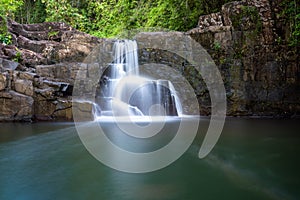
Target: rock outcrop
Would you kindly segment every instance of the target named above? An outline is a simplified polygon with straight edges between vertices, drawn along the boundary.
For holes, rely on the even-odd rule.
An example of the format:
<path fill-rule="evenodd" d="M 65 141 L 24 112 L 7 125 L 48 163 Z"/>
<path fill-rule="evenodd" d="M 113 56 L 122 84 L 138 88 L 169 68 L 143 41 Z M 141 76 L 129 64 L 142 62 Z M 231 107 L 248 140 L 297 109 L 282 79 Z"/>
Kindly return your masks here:
<path fill-rule="evenodd" d="M 291 47 L 287 44 L 288 28 L 284 28 L 284 17 L 278 13 L 282 12 L 282 0 L 244 0 L 224 4 L 221 12 L 200 17 L 198 27 L 189 31 L 188 34 L 203 46 L 209 53 L 219 67 L 223 77 L 227 93 L 228 107 L 228 115 L 239 116 L 275 116 L 286 117 L 299 116 L 300 112 L 300 80 L 299 49 L 296 47 Z"/>
<path fill-rule="evenodd" d="M 12 91 L 4 92 L 0 92 L 0 120 L 3 121 L 30 121 L 33 117 L 34 114 L 33 109 L 33 104 L 34 102 L 33 97 L 21 94 L 11 90 Z"/>
<path fill-rule="evenodd" d="M 102 41 L 99 39 L 78 31 L 69 26 L 64 23 L 48 23 L 25 25 L 27 24 L 19 24 L 13 21 L 7 21 L 8 30 L 12 36 L 12 44 L 8 45 L 0 44 L 0 121 L 20 121 L 43 120 L 72 120 L 72 105 L 71 101 L 72 87 L 78 68 L 81 67 L 83 59 Z"/>

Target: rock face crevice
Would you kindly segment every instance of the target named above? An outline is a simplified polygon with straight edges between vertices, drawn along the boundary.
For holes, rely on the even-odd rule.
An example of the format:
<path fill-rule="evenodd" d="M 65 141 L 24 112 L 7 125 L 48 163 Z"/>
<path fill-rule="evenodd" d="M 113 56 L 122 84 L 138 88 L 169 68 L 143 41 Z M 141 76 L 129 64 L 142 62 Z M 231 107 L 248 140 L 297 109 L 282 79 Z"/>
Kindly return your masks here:
<path fill-rule="evenodd" d="M 290 33 L 285 23 L 286 19 L 281 14 L 283 0 L 242 0 L 225 4 L 220 12 L 207 15 L 200 16 L 198 26 L 186 33 L 203 46 L 214 60 L 222 75 L 226 90 L 228 109 L 228 116 L 280 116 L 291 117 L 300 115 L 300 78 L 299 53 L 297 48 L 288 45 L 287 40 Z M 87 81 L 95 77 L 107 63 L 82 63 L 87 56 L 97 60 L 97 55 L 90 54 L 94 48 L 107 48 L 104 60 L 111 59 L 112 46 L 99 45 L 108 39 L 100 39 L 78 31 L 64 23 L 20 24 L 8 19 L 7 24 L 8 30 L 12 36 L 12 45 L 0 44 L 0 121 L 62 120 L 71 120 L 73 116 L 71 98 L 76 75 L 84 83 L 81 89 L 83 93 L 97 89 L 97 82 Z M 180 71 L 184 67 L 183 74 L 189 81 L 195 90 L 200 106 L 200 114 L 210 115 L 210 103 L 209 92 L 200 76 L 195 76 L 195 71 L 192 65 L 181 58 L 168 52 L 151 49 L 139 49 L 139 58 L 142 64 L 153 63 L 162 63 Z M 91 118 L 92 105 L 86 102 L 78 102 L 78 109 L 85 113 L 87 118 Z M 80 68 L 82 73 L 77 74 Z"/>

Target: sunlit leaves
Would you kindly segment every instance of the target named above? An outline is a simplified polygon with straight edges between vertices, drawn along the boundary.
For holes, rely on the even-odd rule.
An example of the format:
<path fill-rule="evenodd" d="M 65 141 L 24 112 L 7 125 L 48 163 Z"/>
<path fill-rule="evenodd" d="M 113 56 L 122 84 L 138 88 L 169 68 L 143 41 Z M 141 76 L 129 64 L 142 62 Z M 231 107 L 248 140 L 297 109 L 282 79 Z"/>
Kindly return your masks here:
<path fill-rule="evenodd" d="M 8 17 L 8 16 L 12 17 L 12 16 L 15 10 L 16 11 L 21 5 L 22 7 L 23 1 L 24 0 L 1 0 L 0 3 L 0 15 Z"/>

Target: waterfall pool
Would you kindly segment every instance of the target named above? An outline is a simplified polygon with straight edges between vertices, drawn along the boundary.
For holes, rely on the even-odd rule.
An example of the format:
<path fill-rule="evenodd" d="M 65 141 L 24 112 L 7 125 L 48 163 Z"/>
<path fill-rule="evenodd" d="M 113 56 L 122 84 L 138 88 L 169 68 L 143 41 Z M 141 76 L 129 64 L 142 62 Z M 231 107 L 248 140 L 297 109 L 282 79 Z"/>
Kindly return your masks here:
<path fill-rule="evenodd" d="M 80 141 L 73 123 L 41 123 L 25 124 L 5 123 L 1 124 L 0 141 L 0 199 L 10 200 L 19 199 L 104 199 L 110 200 L 121 199 L 131 200 L 156 199 L 245 199 L 300 199 L 300 171 L 300 164 L 299 157 L 300 149 L 299 120 L 234 119 L 236 118 L 228 118 L 221 136 L 217 144 L 211 153 L 203 159 L 198 159 L 198 153 L 201 143 L 209 122 L 208 119 L 201 119 L 198 133 L 193 143 L 183 156 L 169 166 L 154 172 L 142 174 L 133 174 L 120 172 L 105 166 L 91 156 Z"/>

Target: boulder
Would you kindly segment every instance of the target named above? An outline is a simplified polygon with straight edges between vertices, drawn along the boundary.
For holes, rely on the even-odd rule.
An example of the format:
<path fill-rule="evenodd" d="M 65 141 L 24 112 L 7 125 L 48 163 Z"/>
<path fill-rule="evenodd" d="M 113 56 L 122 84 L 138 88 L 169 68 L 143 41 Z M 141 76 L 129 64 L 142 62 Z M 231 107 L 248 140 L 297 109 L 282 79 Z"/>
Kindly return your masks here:
<path fill-rule="evenodd" d="M 36 53 L 43 54 L 47 48 L 54 47 L 59 45 L 59 43 L 54 41 L 40 40 L 31 40 L 21 35 L 17 38 L 18 46 L 19 48 L 26 49 L 30 50 Z"/>
<path fill-rule="evenodd" d="M 0 58 L 0 71 L 5 70 L 14 70 L 18 67 L 19 63 L 17 62 L 15 62 L 13 61 Z"/>
<path fill-rule="evenodd" d="M 35 95 L 34 96 L 34 105 L 33 103 L 34 111 L 34 119 L 37 120 L 43 120 L 41 121 L 50 120 L 54 120 L 52 116 L 53 112 L 57 109 L 56 108 L 55 102 L 57 99 L 54 94 L 55 93 L 51 93 L 51 91 L 44 90 L 42 91 L 36 91 Z M 47 96 L 44 96 L 44 94 L 47 94 Z"/>
<path fill-rule="evenodd" d="M 76 77 L 77 73 L 77 71 L 81 68 L 82 64 L 80 63 L 75 63 L 71 62 L 73 63 L 61 63 L 50 65 L 39 65 L 35 66 L 37 75 L 42 77 L 46 77 L 59 79 L 70 82 L 73 82 Z"/>
<path fill-rule="evenodd" d="M 81 62 L 91 53 L 94 48 L 100 44 L 102 40 L 93 36 L 77 31 L 68 31 L 70 32 L 65 32 L 62 36 L 62 40 L 61 44 L 62 45 L 57 48 L 56 49 L 59 62 Z"/>
<path fill-rule="evenodd" d="M 74 120 L 77 122 L 87 121 L 91 121 L 94 120 L 93 109 L 94 111 L 94 104 L 92 102 L 88 101 L 82 101 L 78 100 L 80 101 L 74 101 L 72 105 L 73 106 L 72 110 L 73 109 Z"/>
<path fill-rule="evenodd" d="M 58 99 L 58 101 L 56 103 L 56 108 L 54 112 L 53 111 L 52 116 L 54 119 L 63 120 L 71 120 L 73 119 L 72 108 L 72 102 L 70 100 Z"/>
<path fill-rule="evenodd" d="M 33 96 L 34 91 L 33 84 L 31 80 L 18 79 L 14 81 L 14 83 L 15 91 L 20 92 L 18 93 L 24 94 L 28 96 Z"/>
<path fill-rule="evenodd" d="M 11 91 L 7 92 L 0 92 L 0 121 L 31 121 L 33 116 L 33 105 L 34 101 L 32 97 L 21 94 L 14 91 Z"/>

